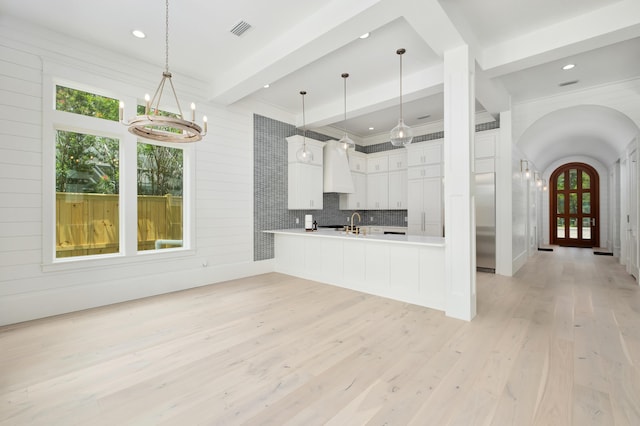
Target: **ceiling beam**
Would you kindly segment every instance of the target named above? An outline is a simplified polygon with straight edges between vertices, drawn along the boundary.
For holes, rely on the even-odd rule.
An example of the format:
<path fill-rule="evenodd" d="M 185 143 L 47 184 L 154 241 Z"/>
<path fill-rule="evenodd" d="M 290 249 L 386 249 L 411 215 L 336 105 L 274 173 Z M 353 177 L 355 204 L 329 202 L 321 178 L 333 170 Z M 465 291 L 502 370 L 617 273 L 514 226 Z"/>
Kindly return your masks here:
<path fill-rule="evenodd" d="M 484 49 L 477 59 L 481 67 L 490 79 L 496 77 L 601 47 L 640 36 L 640 0 L 624 0 L 593 11 L 537 30 L 502 42 Z"/>

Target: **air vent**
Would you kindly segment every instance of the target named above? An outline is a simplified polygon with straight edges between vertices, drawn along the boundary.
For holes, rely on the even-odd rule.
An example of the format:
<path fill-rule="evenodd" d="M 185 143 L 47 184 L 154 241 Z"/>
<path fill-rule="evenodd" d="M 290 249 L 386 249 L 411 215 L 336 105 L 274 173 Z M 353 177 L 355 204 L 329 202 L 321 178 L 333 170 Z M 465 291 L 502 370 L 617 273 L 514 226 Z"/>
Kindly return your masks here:
<path fill-rule="evenodd" d="M 579 82 L 578 80 L 571 80 L 573 81 L 569 81 L 558 84 L 559 87 L 562 87 L 571 85 L 575 84 Z"/>
<path fill-rule="evenodd" d="M 230 31 L 232 33 L 236 35 L 236 36 L 240 36 L 249 29 L 252 28 L 250 24 L 244 21 L 241 21 L 235 25 Z"/>

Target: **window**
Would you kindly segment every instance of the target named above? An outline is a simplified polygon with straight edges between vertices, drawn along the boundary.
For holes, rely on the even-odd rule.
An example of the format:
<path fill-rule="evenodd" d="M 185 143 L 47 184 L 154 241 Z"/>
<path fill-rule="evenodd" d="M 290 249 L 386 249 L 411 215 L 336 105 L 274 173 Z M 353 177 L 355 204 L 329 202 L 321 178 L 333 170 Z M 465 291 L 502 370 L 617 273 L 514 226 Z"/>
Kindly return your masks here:
<path fill-rule="evenodd" d="M 151 253 L 188 252 L 192 223 L 189 214 L 193 214 L 187 203 L 189 199 L 187 176 L 194 177 L 184 172 L 189 168 L 189 148 L 170 144 L 157 145 L 136 139 L 119 121 L 119 96 L 106 95 L 88 85 L 71 83 L 55 84 L 52 80 L 45 83 L 45 103 L 49 98 L 52 109 L 45 112 L 45 137 L 52 144 L 45 144 L 45 173 L 53 183 L 45 191 L 45 198 L 49 200 L 45 209 L 44 245 L 52 249 L 44 252 L 44 264 L 72 267 L 73 261 L 102 262 L 118 257 L 127 257 Z M 135 106 L 135 99 L 125 97 L 125 102 Z"/>
<path fill-rule="evenodd" d="M 141 251 L 183 246 L 183 150 L 164 146 L 158 146 L 138 141 L 137 148 L 137 182 L 138 204 L 138 250 Z"/>
<path fill-rule="evenodd" d="M 119 141 L 115 139 L 67 131 L 57 130 L 56 135 L 56 203 L 55 207 L 56 221 L 56 258 L 112 253 L 119 253 Z"/>

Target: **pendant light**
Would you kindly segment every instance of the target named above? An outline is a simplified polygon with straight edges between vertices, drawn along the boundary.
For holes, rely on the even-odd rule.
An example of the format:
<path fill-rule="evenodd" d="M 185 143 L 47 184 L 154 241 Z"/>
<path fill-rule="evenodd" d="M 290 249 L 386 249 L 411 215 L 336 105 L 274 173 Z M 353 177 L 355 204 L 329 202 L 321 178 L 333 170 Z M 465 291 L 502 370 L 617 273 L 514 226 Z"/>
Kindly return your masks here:
<path fill-rule="evenodd" d="M 396 52 L 399 56 L 400 60 L 400 117 L 398 121 L 398 125 L 391 130 L 390 135 L 390 140 L 393 146 L 404 146 L 409 145 L 412 141 L 413 137 L 413 133 L 411 128 L 405 124 L 403 120 L 402 99 L 402 55 L 407 51 L 403 48 L 399 48 Z"/>
<path fill-rule="evenodd" d="M 353 151 L 355 148 L 355 142 L 349 138 L 346 127 L 346 113 L 347 109 L 346 102 L 346 85 L 347 79 L 350 75 L 348 73 L 344 73 L 341 76 L 344 81 L 344 135 L 339 141 L 340 145 L 346 150 L 352 149 Z"/>
<path fill-rule="evenodd" d="M 124 109 L 124 103 L 120 103 L 119 113 L 120 122 L 128 126 L 129 132 L 139 137 L 162 142 L 182 143 L 200 141 L 207 132 L 207 118 L 203 117 L 204 129 L 195 123 L 195 104 L 191 102 L 191 120 L 186 120 L 181 108 L 172 80 L 172 75 L 169 71 L 169 1 L 166 0 L 165 29 L 165 68 L 160 82 L 153 97 L 145 96 L 145 113 L 134 118 L 127 122 L 123 121 Z M 160 101 L 167 81 L 170 87 L 180 115 L 175 117 L 160 115 Z"/>
<path fill-rule="evenodd" d="M 305 109 L 304 96 L 308 93 L 305 91 L 301 91 L 300 94 L 302 97 L 303 126 L 303 144 L 301 148 L 297 151 L 296 156 L 298 160 L 303 163 L 308 163 L 313 161 L 313 153 L 308 148 L 306 144 L 306 128 Z"/>

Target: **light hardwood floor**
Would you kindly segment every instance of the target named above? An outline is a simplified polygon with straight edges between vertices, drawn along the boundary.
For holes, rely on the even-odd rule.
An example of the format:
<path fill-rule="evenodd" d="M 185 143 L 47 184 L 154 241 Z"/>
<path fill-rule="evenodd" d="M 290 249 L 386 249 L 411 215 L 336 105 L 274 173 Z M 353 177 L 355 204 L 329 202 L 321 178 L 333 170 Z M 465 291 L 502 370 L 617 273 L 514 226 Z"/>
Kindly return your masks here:
<path fill-rule="evenodd" d="M 0 424 L 18 425 L 239 425 L 362 425 L 640 425 L 640 289 L 613 257 L 593 255 L 591 249 L 557 249 L 553 252 L 538 252 L 514 278 L 478 273 L 478 316 L 470 323 L 448 318 L 436 311 L 274 273 L 107 307 L 0 328 Z"/>

